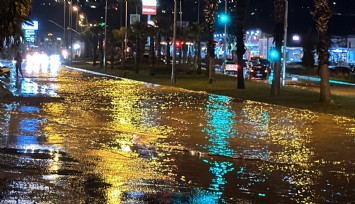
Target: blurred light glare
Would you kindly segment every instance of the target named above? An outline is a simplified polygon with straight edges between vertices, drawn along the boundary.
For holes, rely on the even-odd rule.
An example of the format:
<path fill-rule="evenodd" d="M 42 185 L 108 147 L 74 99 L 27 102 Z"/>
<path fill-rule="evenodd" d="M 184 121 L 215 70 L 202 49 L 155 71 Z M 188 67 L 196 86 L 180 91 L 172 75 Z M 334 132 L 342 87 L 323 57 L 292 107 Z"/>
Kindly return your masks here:
<path fill-rule="evenodd" d="M 58 55 L 51 55 L 49 58 L 50 62 L 53 63 L 59 63 L 60 61 L 60 56 Z"/>
<path fill-rule="evenodd" d="M 62 50 L 62 55 L 64 59 L 68 59 L 68 54 L 69 54 L 67 50 Z"/>
<path fill-rule="evenodd" d="M 298 35 L 293 35 L 293 38 L 292 36 L 293 41 L 300 41 L 300 36 Z"/>
<path fill-rule="evenodd" d="M 80 49 L 80 44 L 76 43 L 73 45 L 74 50 L 76 50 Z"/>

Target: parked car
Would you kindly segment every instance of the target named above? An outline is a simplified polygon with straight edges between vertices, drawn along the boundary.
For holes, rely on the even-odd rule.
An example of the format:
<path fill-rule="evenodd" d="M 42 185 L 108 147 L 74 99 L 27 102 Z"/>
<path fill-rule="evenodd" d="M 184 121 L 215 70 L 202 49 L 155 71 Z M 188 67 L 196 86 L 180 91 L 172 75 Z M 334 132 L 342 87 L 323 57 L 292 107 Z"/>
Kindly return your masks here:
<path fill-rule="evenodd" d="M 225 67 L 224 74 L 228 75 L 232 75 L 237 77 L 238 67 L 238 66 L 237 62 L 233 61 L 226 61 Z M 243 65 L 243 74 L 245 79 L 249 78 L 249 74 L 250 70 L 246 61 L 244 61 Z M 224 62 L 222 65 L 223 68 L 224 64 Z"/>
<path fill-rule="evenodd" d="M 253 66 L 252 67 L 250 70 L 250 78 L 253 79 L 267 79 L 269 75 L 270 71 L 270 68 L 262 64 L 257 64 Z"/>
<path fill-rule="evenodd" d="M 346 77 L 355 76 L 355 68 L 348 66 L 329 66 L 330 75 L 333 76 L 339 76 Z"/>

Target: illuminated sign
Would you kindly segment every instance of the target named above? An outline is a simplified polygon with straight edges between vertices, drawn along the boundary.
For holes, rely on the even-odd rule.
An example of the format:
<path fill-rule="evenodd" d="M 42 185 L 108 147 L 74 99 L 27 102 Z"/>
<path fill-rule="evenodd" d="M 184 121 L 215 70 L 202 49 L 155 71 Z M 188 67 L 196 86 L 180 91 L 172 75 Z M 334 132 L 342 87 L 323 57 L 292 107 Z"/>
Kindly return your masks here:
<path fill-rule="evenodd" d="M 157 6 L 156 0 L 143 0 L 142 3 L 143 4 L 142 9 L 142 14 L 147 15 L 156 15 L 156 4 Z"/>
<path fill-rule="evenodd" d="M 38 21 L 33 21 L 33 25 L 29 25 L 24 23 L 22 25 L 22 29 L 27 30 L 38 30 Z"/>
<path fill-rule="evenodd" d="M 137 22 L 140 22 L 140 14 L 130 14 L 130 25 L 131 25 Z"/>

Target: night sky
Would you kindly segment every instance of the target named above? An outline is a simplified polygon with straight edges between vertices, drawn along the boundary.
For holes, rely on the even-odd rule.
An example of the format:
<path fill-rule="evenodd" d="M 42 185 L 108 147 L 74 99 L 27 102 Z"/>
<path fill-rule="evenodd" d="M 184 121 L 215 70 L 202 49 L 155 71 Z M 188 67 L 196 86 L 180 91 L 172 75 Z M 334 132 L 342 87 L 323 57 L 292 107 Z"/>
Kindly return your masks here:
<path fill-rule="evenodd" d="M 247 12 L 246 24 L 245 25 L 246 29 L 259 28 L 263 31 L 271 34 L 274 28 L 273 0 L 250 0 Z M 355 34 L 355 0 L 338 0 L 333 8 L 334 14 L 331 20 L 329 30 L 330 34 L 337 35 Z M 289 0 L 289 8 L 288 29 L 290 33 L 305 33 L 314 28 L 314 22 L 310 14 L 311 9 L 313 9 L 313 1 L 309 0 Z M 63 4 L 57 3 L 46 6 L 39 6 L 44 2 L 53 2 L 53 0 L 33 0 L 32 20 L 39 20 L 44 32 L 62 32 L 62 29 L 47 20 L 51 20 L 63 26 Z M 118 28 L 124 25 L 124 4 L 119 1 L 109 1 L 108 24 L 114 28 Z M 197 0 L 182 0 L 183 21 L 197 21 Z M 98 22 L 103 21 L 104 11 L 104 1 L 95 9 L 82 5 L 81 10 L 87 14 L 90 22 Z M 141 1 L 137 0 L 129 0 L 129 13 L 133 13 L 140 12 Z M 173 5 L 173 0 L 165 0 L 161 2 L 157 4 L 171 12 Z M 203 21 L 203 7 L 204 1 L 200 0 L 201 7 L 200 16 L 201 21 Z M 221 26 L 216 25 L 216 30 L 223 30 Z M 225 7 L 221 5 L 222 11 Z"/>

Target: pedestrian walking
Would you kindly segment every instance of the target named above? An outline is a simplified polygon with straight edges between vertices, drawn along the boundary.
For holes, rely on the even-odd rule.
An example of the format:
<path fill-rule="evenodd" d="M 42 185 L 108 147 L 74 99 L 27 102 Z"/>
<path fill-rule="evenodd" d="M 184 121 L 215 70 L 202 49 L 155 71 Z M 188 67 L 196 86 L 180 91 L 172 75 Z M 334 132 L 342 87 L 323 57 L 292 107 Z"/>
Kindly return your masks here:
<path fill-rule="evenodd" d="M 20 76 L 19 75 L 20 72 L 21 76 L 22 77 L 23 77 L 22 68 L 22 58 L 20 53 L 18 51 L 17 54 L 15 58 L 16 64 L 16 77 Z"/>

